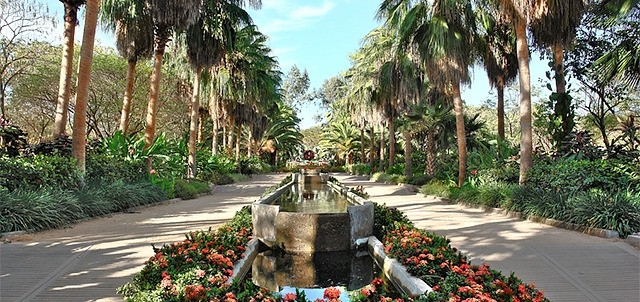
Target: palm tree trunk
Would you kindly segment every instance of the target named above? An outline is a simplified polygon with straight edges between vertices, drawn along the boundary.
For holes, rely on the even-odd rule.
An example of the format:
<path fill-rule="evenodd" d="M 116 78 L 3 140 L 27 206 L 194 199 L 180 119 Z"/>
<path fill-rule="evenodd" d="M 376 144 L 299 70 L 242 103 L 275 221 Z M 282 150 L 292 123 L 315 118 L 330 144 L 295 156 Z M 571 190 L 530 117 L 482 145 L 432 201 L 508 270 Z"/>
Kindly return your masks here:
<path fill-rule="evenodd" d="M 361 153 L 360 163 L 363 164 L 364 164 L 366 160 L 365 151 L 365 138 L 364 134 L 365 132 L 365 128 L 363 127 L 361 127 L 360 132 L 361 151 Z"/>
<path fill-rule="evenodd" d="M 129 60 L 128 65 L 127 77 L 126 82 L 126 87 L 121 114 L 120 125 L 119 129 L 121 130 L 123 135 L 127 136 L 128 132 L 129 120 L 130 113 L 132 101 L 132 97 L 134 88 L 135 72 L 135 68 L 138 60 Z"/>
<path fill-rule="evenodd" d="M 556 89 L 557 93 L 566 93 L 566 84 L 564 76 L 563 50 L 563 47 L 561 43 L 555 43 L 552 47 L 554 63 L 555 79 L 556 85 Z"/>
<path fill-rule="evenodd" d="M 463 105 L 461 96 L 460 91 L 460 87 L 459 82 L 455 82 L 452 86 L 453 99 L 454 105 L 454 109 L 456 124 L 456 131 L 458 146 L 459 173 L 458 176 L 458 187 L 462 186 L 466 178 L 466 164 L 467 158 L 466 141 L 466 137 L 464 123 Z"/>
<path fill-rule="evenodd" d="M 150 84 L 149 102 L 148 103 L 146 120 L 145 139 L 145 149 L 149 148 L 153 142 L 155 133 L 158 97 L 159 91 L 159 84 L 162 74 L 161 70 L 163 57 L 165 50 L 167 39 L 166 37 L 156 37 L 154 55 L 154 61 Z"/>
<path fill-rule="evenodd" d="M 379 172 L 382 172 L 384 168 L 384 127 L 382 124 L 380 127 L 381 132 L 380 139 L 380 151 L 379 162 L 379 166 L 378 168 Z"/>
<path fill-rule="evenodd" d="M 239 162 L 240 158 L 240 149 L 241 137 L 242 125 L 240 124 L 238 124 L 236 128 L 235 147 L 235 156 L 236 162 Z"/>
<path fill-rule="evenodd" d="M 94 43 L 98 14 L 99 0 L 87 0 L 86 6 L 85 22 L 81 50 L 78 73 L 77 90 L 73 125 L 72 148 L 73 157 L 76 159 L 78 168 L 83 176 L 85 173 L 85 162 L 86 130 L 87 126 L 86 121 L 86 115 L 87 101 L 91 76 L 91 72 Z"/>
<path fill-rule="evenodd" d="M 187 178 L 195 178 L 196 174 L 196 145 L 199 114 L 198 115 L 199 107 L 200 83 L 202 68 L 198 66 L 195 71 L 194 81 L 193 86 L 193 92 L 190 107 L 190 117 L 189 140 L 189 144 L 188 148 L 189 152 L 188 157 L 187 174 Z"/>
<path fill-rule="evenodd" d="M 1 90 L 0 88 L 0 115 L 0 121 L 4 121 L 6 118 L 5 100 L 6 96 L 4 87 L 3 86 Z M 0 140 L 0 146 L 2 145 Z"/>
<path fill-rule="evenodd" d="M 436 163 L 435 156 L 436 158 L 435 146 L 434 129 L 430 129 L 427 133 L 427 155 L 426 170 L 426 174 L 432 178 L 435 174 L 435 161 Z"/>
<path fill-rule="evenodd" d="M 222 143 L 223 147 L 222 148 L 224 152 L 226 152 L 227 144 L 227 138 L 228 138 L 227 134 L 228 124 L 224 124 L 224 120 L 223 122 L 222 133 Z"/>
<path fill-rule="evenodd" d="M 212 133 L 212 156 L 216 156 L 218 152 L 218 138 L 219 124 L 219 120 L 217 112 L 217 101 L 216 96 L 211 88 L 210 97 L 209 108 L 209 112 L 211 117 L 213 126 Z"/>
<path fill-rule="evenodd" d="M 228 157 L 231 157 L 233 153 L 233 144 L 234 142 L 233 137 L 235 129 L 235 119 L 231 118 L 230 123 L 228 130 L 227 147 L 226 145 Z"/>
<path fill-rule="evenodd" d="M 498 96 L 497 104 L 498 132 L 498 136 L 501 141 L 505 141 L 505 137 L 504 114 L 504 81 L 502 78 L 498 78 L 496 87 Z"/>
<path fill-rule="evenodd" d="M 375 146 L 374 148 L 375 142 L 375 133 L 374 126 L 371 126 L 370 129 L 369 149 L 369 165 L 372 170 L 373 170 L 374 166 L 375 150 Z"/>
<path fill-rule="evenodd" d="M 405 147 L 405 175 L 406 177 L 410 177 L 412 175 L 411 158 L 412 149 L 411 134 L 409 131 L 404 131 Z"/>
<path fill-rule="evenodd" d="M 64 30 L 63 47 L 61 65 L 59 84 L 58 99 L 56 106 L 56 111 L 55 115 L 53 137 L 57 138 L 64 134 L 66 130 L 68 118 L 68 111 L 70 95 L 71 81 L 73 70 L 74 42 L 75 34 L 75 29 L 77 21 L 77 12 L 78 8 L 67 3 L 64 3 L 65 10 L 64 23 Z"/>
<path fill-rule="evenodd" d="M 247 158 L 250 158 L 252 155 L 252 151 L 253 133 L 253 124 L 250 124 L 249 127 L 247 143 Z"/>
<path fill-rule="evenodd" d="M 391 116 L 388 121 L 389 125 L 388 124 L 389 132 L 389 167 L 393 166 L 395 162 L 395 135 L 394 120 L 393 116 Z"/>
<path fill-rule="evenodd" d="M 526 38 L 526 21 L 521 18 L 517 18 L 515 22 L 516 32 L 517 55 L 519 64 L 520 101 L 520 124 L 521 128 L 520 159 L 520 169 L 519 182 L 522 186 L 526 180 L 526 175 L 529 169 L 532 165 L 532 135 L 531 112 L 531 93 L 530 80 L 529 57 L 529 49 Z"/>
<path fill-rule="evenodd" d="M 204 121 L 206 117 L 203 113 L 199 111 L 199 119 L 197 137 L 197 144 L 198 144 L 202 143 L 203 139 L 203 131 Z"/>

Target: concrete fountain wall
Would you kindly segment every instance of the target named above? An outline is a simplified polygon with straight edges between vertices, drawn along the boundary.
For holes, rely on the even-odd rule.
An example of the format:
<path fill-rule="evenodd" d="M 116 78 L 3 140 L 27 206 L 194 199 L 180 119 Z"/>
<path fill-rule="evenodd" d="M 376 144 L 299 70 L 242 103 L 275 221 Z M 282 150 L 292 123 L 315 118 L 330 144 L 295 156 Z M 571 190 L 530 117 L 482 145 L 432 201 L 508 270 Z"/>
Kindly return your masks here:
<path fill-rule="evenodd" d="M 290 253 L 343 251 L 354 250 L 358 244 L 366 243 L 368 237 L 373 234 L 373 204 L 361 198 L 354 198 L 355 195 L 347 195 L 353 205 L 348 205 L 346 213 L 314 213 L 280 212 L 280 207 L 274 203 L 278 197 L 303 178 L 298 174 L 294 174 L 293 181 L 282 187 L 271 194 L 252 204 L 252 215 L 254 236 L 270 247 L 280 248 Z M 342 190 L 344 189 L 329 183 L 335 189 Z"/>

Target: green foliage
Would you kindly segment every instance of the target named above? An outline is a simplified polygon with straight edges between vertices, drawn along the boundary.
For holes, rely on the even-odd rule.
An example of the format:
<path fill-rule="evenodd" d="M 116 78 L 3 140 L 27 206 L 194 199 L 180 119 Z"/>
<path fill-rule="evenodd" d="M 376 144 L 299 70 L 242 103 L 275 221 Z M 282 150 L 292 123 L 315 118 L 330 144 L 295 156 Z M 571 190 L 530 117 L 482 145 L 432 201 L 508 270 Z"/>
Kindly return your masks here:
<path fill-rule="evenodd" d="M 204 180 L 209 181 L 216 185 L 226 185 L 234 183 L 234 179 L 228 175 L 217 171 L 214 171 L 210 173 L 210 178 Z"/>
<path fill-rule="evenodd" d="M 420 193 L 424 194 L 426 196 L 430 195 L 443 197 L 448 199 L 449 195 L 449 185 L 440 180 L 435 179 L 430 181 L 424 185 L 420 188 Z"/>
<path fill-rule="evenodd" d="M 197 198 L 198 194 L 204 193 L 211 192 L 211 188 L 208 183 L 196 180 L 197 179 L 180 179 L 175 182 L 174 193 L 175 191 L 175 196 L 184 200 L 192 199 Z"/>
<path fill-rule="evenodd" d="M 250 178 L 250 176 L 246 174 L 234 173 L 228 174 L 228 176 L 232 179 L 234 183 L 236 182 L 240 182 L 249 180 Z"/>
<path fill-rule="evenodd" d="M 639 190 L 640 169 L 624 162 L 611 160 L 597 160 L 593 161 L 581 160 L 558 159 L 545 162 L 536 162 L 529 171 L 527 177 L 527 185 L 529 186 L 551 190 L 558 192 L 573 192 L 586 191 L 590 189 L 601 189 L 605 191 L 614 191 L 630 188 L 634 190 Z"/>
<path fill-rule="evenodd" d="M 414 175 L 410 176 L 407 180 L 407 183 L 413 185 L 421 187 L 422 186 L 426 184 L 430 181 L 431 181 L 432 177 L 429 176 L 424 174 L 417 174 L 419 175 Z"/>
<path fill-rule="evenodd" d="M 95 186 L 89 185 L 78 191 L 64 191 L 47 188 L 29 191 L 20 190 L 12 192 L 0 189 L 0 232 L 4 232 L 28 230 L 41 230 L 61 227 L 81 219 L 98 216 L 127 209 L 136 206 L 165 200 L 166 196 L 159 188 L 147 182 L 135 183 L 116 182 L 111 184 Z"/>
<path fill-rule="evenodd" d="M 404 175 L 405 169 L 405 164 L 403 163 L 397 163 L 387 169 L 386 173 L 392 175 Z"/>
<path fill-rule="evenodd" d="M 383 240 L 388 232 L 394 228 L 395 223 L 403 224 L 412 225 L 412 223 L 404 213 L 395 208 L 388 207 L 384 204 L 380 204 L 373 202 L 374 208 L 374 218 L 373 235 L 379 239 L 379 240 Z"/>
<path fill-rule="evenodd" d="M 239 168 L 239 172 L 242 174 L 247 175 L 257 174 L 270 172 L 271 168 L 268 164 L 264 163 L 259 157 L 252 157 L 250 158 L 242 158 L 238 164 Z"/>
<path fill-rule="evenodd" d="M 97 181 L 105 183 L 115 182 L 120 180 L 125 181 L 139 181 L 147 179 L 148 175 L 146 162 L 140 159 L 138 160 L 124 160 L 104 154 L 93 153 L 88 155 L 86 159 L 86 178 L 93 182 Z"/>
<path fill-rule="evenodd" d="M 66 135 L 61 135 L 61 136 L 50 141 L 42 142 L 32 148 L 32 152 L 35 154 L 44 155 L 72 156 L 72 138 Z"/>
<path fill-rule="evenodd" d="M 5 188 L 9 191 L 19 190 L 36 190 L 40 188 L 52 188 L 73 189 L 78 187 L 81 181 L 80 175 L 76 167 L 75 160 L 69 157 L 57 156 L 44 156 L 39 155 L 31 157 L 18 157 L 14 158 L 0 157 L 0 188 Z"/>
<path fill-rule="evenodd" d="M 220 155 L 216 156 L 211 156 L 203 160 L 199 160 L 199 171 L 198 175 L 202 175 L 203 179 L 208 178 L 210 173 L 214 171 L 224 174 L 228 174 L 233 173 L 238 171 L 238 167 L 234 160 L 226 156 Z"/>
<path fill-rule="evenodd" d="M 352 164 L 354 165 L 349 165 L 345 166 L 345 170 L 352 174 L 359 175 L 370 175 L 372 172 L 371 166 L 367 164 Z"/>
<path fill-rule="evenodd" d="M 378 173 L 374 173 L 370 180 L 372 180 L 376 182 L 385 183 L 390 183 L 394 184 L 407 183 L 407 179 L 406 176 L 402 175 L 392 174 L 388 174 L 381 172 L 376 172 Z"/>
<path fill-rule="evenodd" d="M 326 173 L 338 173 L 345 172 L 345 166 L 333 165 L 331 166 L 321 168 L 321 172 Z"/>

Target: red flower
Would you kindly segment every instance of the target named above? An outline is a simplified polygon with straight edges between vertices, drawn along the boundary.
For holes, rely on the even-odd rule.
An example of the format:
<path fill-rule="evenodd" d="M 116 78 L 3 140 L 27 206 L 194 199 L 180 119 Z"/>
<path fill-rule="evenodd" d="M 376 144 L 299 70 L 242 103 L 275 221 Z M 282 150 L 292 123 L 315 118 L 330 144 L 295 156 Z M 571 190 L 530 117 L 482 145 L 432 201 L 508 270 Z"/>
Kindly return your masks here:
<path fill-rule="evenodd" d="M 283 298 L 283 301 L 295 301 L 297 298 L 296 294 L 291 293 L 287 293 Z"/>
<path fill-rule="evenodd" d="M 336 299 L 340 296 L 341 292 L 340 290 L 334 287 L 330 287 L 326 289 L 325 289 L 323 297 L 330 300 Z"/>

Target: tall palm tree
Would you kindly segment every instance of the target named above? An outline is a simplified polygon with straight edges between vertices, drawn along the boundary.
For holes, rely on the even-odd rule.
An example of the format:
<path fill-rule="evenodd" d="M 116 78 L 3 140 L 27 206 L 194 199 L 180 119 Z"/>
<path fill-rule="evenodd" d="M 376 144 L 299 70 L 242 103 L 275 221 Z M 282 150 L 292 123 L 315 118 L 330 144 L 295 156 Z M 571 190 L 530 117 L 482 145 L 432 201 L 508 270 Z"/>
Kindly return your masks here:
<path fill-rule="evenodd" d="M 153 142 L 155 134 L 157 109 L 160 79 L 162 75 L 161 68 L 166 46 L 173 31 L 182 31 L 197 21 L 200 11 L 202 1 L 194 0 L 150 0 L 154 30 L 154 53 L 153 57 L 154 61 L 150 84 L 150 88 L 149 99 L 147 109 L 145 135 L 145 148 L 149 148 Z"/>
<path fill-rule="evenodd" d="M 435 175 L 436 167 L 436 139 L 445 129 L 446 121 L 456 119 L 451 114 L 451 106 L 446 104 L 444 99 L 444 95 L 433 88 L 429 93 L 429 97 L 427 102 L 413 106 L 411 111 L 409 112 L 408 117 L 413 123 L 409 123 L 414 127 L 414 131 L 418 133 L 426 133 L 426 145 L 427 157 L 426 161 L 425 174 L 432 177 Z"/>
<path fill-rule="evenodd" d="M 353 163 L 352 159 L 353 153 L 358 150 L 360 143 L 357 129 L 347 120 L 339 120 L 328 125 L 329 127 L 328 131 L 324 133 L 323 138 L 320 145 L 327 150 L 330 150 L 338 158 L 341 163 L 347 164 L 351 164 Z"/>
<path fill-rule="evenodd" d="M 68 119 L 68 111 L 71 88 L 71 81 L 73 70 L 73 60 L 74 50 L 75 28 L 78 21 L 77 14 L 79 7 L 85 4 L 87 0 L 61 0 L 64 6 L 65 11 L 64 18 L 64 26 L 63 47 L 59 85 L 58 99 L 56 107 L 53 136 L 56 138 L 64 134 L 66 130 Z"/>
<path fill-rule="evenodd" d="M 119 128 L 125 136 L 128 134 L 129 118 L 131 109 L 135 78 L 135 69 L 138 61 L 142 59 L 150 59 L 153 53 L 153 22 L 150 8 L 145 0 L 104 0 L 101 6 L 101 21 L 108 28 L 115 31 L 116 37 L 116 47 L 120 55 L 126 59 L 128 63 L 128 67 L 126 81 L 126 87 L 124 95 Z"/>
<path fill-rule="evenodd" d="M 518 66 L 515 36 L 510 24 L 500 23 L 494 16 L 495 13 L 489 8 L 484 7 L 479 10 L 481 22 L 484 32 L 477 40 L 478 47 L 490 85 L 497 89 L 497 106 L 498 128 L 498 136 L 500 140 L 505 140 L 504 113 L 504 90 L 505 86 L 509 85 L 517 78 Z"/>
<path fill-rule="evenodd" d="M 384 0 L 381 5 L 378 14 L 392 26 L 398 28 L 400 39 L 407 49 L 416 49 L 426 67 L 428 77 L 431 83 L 451 95 L 453 100 L 456 119 L 456 130 L 458 145 L 459 165 L 458 186 L 462 186 L 466 178 L 466 168 L 467 154 L 465 136 L 463 106 L 460 89 L 460 85 L 468 80 L 468 69 L 473 61 L 472 51 L 475 32 L 475 18 L 470 0 L 455 1 L 439 0 L 432 2 L 422 1 L 416 2 L 408 0 Z"/>
<path fill-rule="evenodd" d="M 98 16 L 99 4 L 99 0 L 88 0 L 86 4 L 86 10 L 85 21 L 78 73 L 78 78 L 74 117 L 72 143 L 72 153 L 77 162 L 77 165 L 83 176 L 85 172 L 85 157 L 86 135 L 86 116 L 87 100 L 91 75 L 91 70 L 93 55 L 94 42 Z"/>

